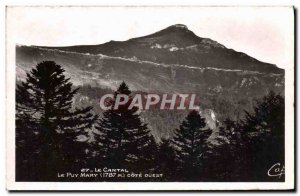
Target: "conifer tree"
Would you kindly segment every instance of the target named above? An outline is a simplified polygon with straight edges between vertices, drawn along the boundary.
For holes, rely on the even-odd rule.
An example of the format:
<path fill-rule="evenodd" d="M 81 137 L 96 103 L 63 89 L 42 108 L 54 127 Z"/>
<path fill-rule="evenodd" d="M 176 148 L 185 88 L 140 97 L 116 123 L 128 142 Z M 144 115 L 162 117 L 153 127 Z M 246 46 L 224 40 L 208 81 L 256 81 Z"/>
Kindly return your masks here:
<path fill-rule="evenodd" d="M 38 64 L 28 73 L 25 81 L 17 85 L 16 96 L 16 140 L 17 172 L 16 174 L 17 180 L 47 180 L 53 180 L 56 176 L 58 171 L 67 168 L 69 169 L 82 159 L 82 143 L 77 142 L 77 136 L 86 134 L 86 129 L 91 127 L 98 117 L 91 113 L 91 107 L 82 108 L 78 108 L 73 105 L 73 97 L 79 89 L 77 88 L 73 89 L 73 84 L 64 75 L 65 70 L 59 65 L 52 61 L 45 61 Z"/>
<path fill-rule="evenodd" d="M 218 143 L 213 145 L 205 162 L 205 172 L 206 180 L 215 181 L 234 181 L 245 180 L 249 175 L 250 168 L 248 167 L 249 159 L 248 147 L 249 139 L 246 133 L 241 129 L 237 123 L 227 118 L 219 128 L 217 137 L 213 139 Z"/>
<path fill-rule="evenodd" d="M 275 94 L 272 90 L 269 94 L 258 100 L 252 111 L 245 111 L 246 114 L 244 118 L 241 122 L 237 122 L 227 119 L 224 122 L 224 126 L 219 128 L 219 135 L 227 139 L 221 141 L 221 145 L 214 147 L 206 164 L 209 168 L 208 172 L 215 178 L 220 180 L 241 181 L 284 181 L 284 176 L 277 178 L 272 178 L 267 175 L 266 174 L 269 168 L 276 163 L 280 163 L 282 167 L 285 161 L 284 158 L 284 99 L 281 95 Z"/>
<path fill-rule="evenodd" d="M 280 178 L 270 178 L 265 174 L 271 166 L 277 163 L 284 165 L 285 161 L 285 147 L 284 143 L 285 127 L 285 110 L 284 99 L 282 96 L 271 91 L 265 96 L 257 101 L 256 105 L 254 108 L 254 112 L 250 112 L 246 111 L 246 116 L 241 123 L 242 128 L 248 133 L 250 140 L 250 155 L 252 159 L 251 162 L 251 167 L 256 171 L 253 176 L 253 180 L 280 180 L 284 181 L 284 177 Z"/>
<path fill-rule="evenodd" d="M 169 139 L 162 139 L 161 143 L 160 143 L 157 157 L 158 169 L 159 173 L 161 173 L 164 175 L 163 180 L 166 181 L 172 181 L 173 179 L 175 180 L 179 177 L 176 177 L 176 171 L 175 173 L 177 166 L 175 160 L 175 151 Z"/>
<path fill-rule="evenodd" d="M 157 167 L 158 163 L 157 162 L 158 146 L 153 136 L 152 137 L 151 133 L 146 143 L 142 141 L 139 145 L 142 146 L 140 150 L 138 155 L 139 157 L 137 163 L 133 168 L 134 169 L 138 171 L 141 171 L 145 173 L 152 173 L 150 172 L 156 173 L 158 168 Z M 146 180 L 150 180 L 148 179 L 143 179 Z"/>
<path fill-rule="evenodd" d="M 175 130 L 175 135 L 172 140 L 172 142 L 175 148 L 176 154 L 176 160 L 179 165 L 178 171 L 182 174 L 183 178 L 182 180 L 187 181 L 193 181 L 201 179 L 201 175 L 203 168 L 203 160 L 208 150 L 208 144 L 207 140 L 212 132 L 206 125 L 205 119 L 201 117 L 197 111 L 193 110 L 188 115 L 177 130 Z"/>
<path fill-rule="evenodd" d="M 112 107 L 103 113 L 103 118 L 100 119 L 96 127 L 97 131 L 95 136 L 96 142 L 96 146 L 99 150 L 98 157 L 99 161 L 99 165 L 120 168 L 127 168 L 131 170 L 138 170 L 138 171 L 151 169 L 150 164 L 153 160 L 152 154 L 155 150 L 156 144 L 146 124 L 142 122 L 138 113 L 138 108 L 136 107 L 129 108 L 132 99 L 130 98 L 126 104 L 121 105 L 116 109 L 114 109 L 116 98 L 119 94 L 130 96 L 131 92 L 125 82 L 122 82 L 114 95 L 114 98 L 110 100 L 108 105 Z"/>

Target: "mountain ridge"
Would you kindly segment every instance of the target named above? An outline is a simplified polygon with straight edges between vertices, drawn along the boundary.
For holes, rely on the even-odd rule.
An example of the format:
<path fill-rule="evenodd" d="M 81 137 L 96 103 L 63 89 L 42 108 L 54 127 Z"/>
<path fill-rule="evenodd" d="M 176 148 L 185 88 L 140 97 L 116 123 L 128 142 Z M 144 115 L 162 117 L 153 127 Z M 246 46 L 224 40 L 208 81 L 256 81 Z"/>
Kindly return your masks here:
<path fill-rule="evenodd" d="M 184 64 L 195 67 L 210 67 L 230 69 L 234 69 L 272 73 L 284 74 L 284 70 L 273 64 L 262 62 L 244 53 L 235 51 L 235 50 L 226 48 L 225 46 L 211 39 L 199 37 L 191 31 L 184 25 L 180 24 L 176 24 L 151 34 L 145 36 L 129 39 L 125 41 L 112 41 L 97 45 L 82 45 L 58 47 L 37 46 L 37 47 L 51 49 L 58 49 L 64 51 L 95 54 L 103 54 L 108 56 L 128 58 L 136 58 L 141 60 L 167 64 Z"/>
<path fill-rule="evenodd" d="M 166 64 L 162 64 L 149 61 L 145 61 L 135 58 L 127 58 L 115 56 L 110 56 L 102 54 L 98 54 L 80 53 L 76 52 L 68 51 L 57 49 L 52 49 L 43 47 L 35 46 L 29 46 L 30 47 L 36 48 L 42 50 L 46 50 L 59 52 L 64 53 L 70 53 L 87 56 L 92 56 L 105 58 L 109 58 L 120 59 L 126 61 L 133 61 L 141 63 L 146 63 L 158 65 L 166 67 L 167 66 L 185 67 L 186 68 L 202 70 L 207 69 L 212 69 L 218 71 L 225 71 L 240 72 L 244 72 L 256 74 L 266 74 L 257 71 L 253 71 L 234 69 L 224 69 L 212 67 L 203 67 L 205 68 L 198 67 L 194 67 L 186 65 L 173 64 L 173 65 Z M 18 45 L 18 47 L 29 47 L 24 45 L 23 45 Z M 279 74 L 275 74 L 271 73 L 271 75 L 281 75 Z"/>
<path fill-rule="evenodd" d="M 173 51 L 172 46 L 157 48 L 153 41 L 141 48 L 140 43 L 135 41 L 124 49 L 133 50 L 129 54 L 119 53 L 110 55 L 94 52 L 94 53 L 63 50 L 52 48 L 32 46 L 16 46 L 16 66 L 17 82 L 26 78 L 26 72 L 30 71 L 36 64 L 42 61 L 54 61 L 65 69 L 65 74 L 73 84 L 81 89 L 78 95 L 78 99 L 74 101 L 74 104 L 79 106 L 85 104 L 92 105 L 97 110 L 99 97 L 109 90 L 115 91 L 121 82 L 125 81 L 133 92 L 154 93 L 181 93 L 186 94 L 193 93 L 200 98 L 200 103 L 201 111 L 212 110 L 217 120 L 213 120 L 208 114 L 207 119 L 211 127 L 216 127 L 218 121 L 222 122 L 227 117 L 234 119 L 238 119 L 242 117 L 244 110 L 249 110 L 253 104 L 255 99 L 263 96 L 271 90 L 284 95 L 284 73 L 276 73 L 254 69 L 250 70 L 237 69 L 240 67 L 213 67 L 209 63 L 205 66 L 194 65 L 184 61 L 191 56 L 185 56 L 181 62 L 170 63 L 169 61 L 176 57 L 173 52 L 182 51 L 188 53 L 187 51 L 194 50 L 194 47 L 180 49 Z M 149 111 L 143 114 L 145 119 L 151 127 L 152 132 L 156 138 L 168 137 L 172 136 L 172 130 L 178 127 L 178 123 L 184 118 L 185 112 L 159 111 Z M 149 54 L 150 59 L 140 59 L 140 55 L 132 56 L 132 53 L 140 50 L 142 54 L 149 50 L 156 51 Z M 155 60 L 156 55 L 160 52 L 169 55 L 165 63 L 163 59 Z M 81 97 L 88 97 L 87 104 Z M 239 57 L 235 61 L 240 62 Z M 218 56 L 213 57 L 218 59 Z M 146 41 L 142 39 L 137 40 Z"/>

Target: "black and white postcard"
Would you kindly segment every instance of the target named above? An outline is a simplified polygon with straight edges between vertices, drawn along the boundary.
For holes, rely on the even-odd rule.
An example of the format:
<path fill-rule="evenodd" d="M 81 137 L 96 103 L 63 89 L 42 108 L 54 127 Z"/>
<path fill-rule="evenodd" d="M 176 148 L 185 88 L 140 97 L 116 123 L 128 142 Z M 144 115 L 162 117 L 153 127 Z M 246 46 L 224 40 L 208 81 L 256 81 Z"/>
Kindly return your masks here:
<path fill-rule="evenodd" d="M 254 7 L 144 6 L 7 6 L 6 11 L 7 101 L 7 190 L 165 190 L 169 191 L 184 190 L 290 190 L 294 189 L 294 51 L 294 7 Z"/>

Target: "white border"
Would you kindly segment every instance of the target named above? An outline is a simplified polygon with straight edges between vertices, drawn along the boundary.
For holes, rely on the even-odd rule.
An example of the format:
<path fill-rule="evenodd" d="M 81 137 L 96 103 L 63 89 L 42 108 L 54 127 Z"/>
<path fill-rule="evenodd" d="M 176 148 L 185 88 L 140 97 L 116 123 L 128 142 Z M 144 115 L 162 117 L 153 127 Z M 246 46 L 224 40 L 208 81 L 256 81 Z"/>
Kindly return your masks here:
<path fill-rule="evenodd" d="M 286 117 L 285 123 L 286 127 L 286 135 L 285 139 L 286 145 L 285 151 L 286 157 L 286 181 L 283 183 L 248 183 L 250 182 L 242 183 L 228 182 L 220 183 L 198 182 L 200 183 L 188 182 L 148 182 L 144 183 L 140 182 L 121 183 L 111 182 L 52 182 L 15 182 L 15 119 L 14 117 L 15 109 L 15 46 L 13 40 L 7 39 L 6 51 L 7 56 L 6 67 L 6 132 L 6 155 L 7 153 L 6 166 L 7 173 L 6 180 L 8 190 L 275 190 L 294 189 L 294 114 L 294 66 L 285 68 L 285 97 L 286 105 L 285 109 Z M 71 4 L 80 5 L 83 3 L 79 1 L 75 1 Z M 180 5 L 185 5 L 181 1 Z M 217 5 L 213 3 L 209 5 Z M 293 54 L 290 58 L 294 58 Z M 55 0 L 54 2 L 59 2 Z"/>

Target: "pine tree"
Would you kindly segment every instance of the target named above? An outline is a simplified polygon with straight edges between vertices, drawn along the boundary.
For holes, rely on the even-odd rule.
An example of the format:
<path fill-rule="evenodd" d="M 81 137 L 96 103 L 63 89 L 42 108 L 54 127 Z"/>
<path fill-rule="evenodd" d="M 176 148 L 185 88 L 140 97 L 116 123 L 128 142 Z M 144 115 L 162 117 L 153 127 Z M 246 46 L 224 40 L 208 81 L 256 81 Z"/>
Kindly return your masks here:
<path fill-rule="evenodd" d="M 202 166 L 204 157 L 208 150 L 208 144 L 207 140 L 213 131 L 206 127 L 206 123 L 204 118 L 202 118 L 198 112 L 194 110 L 190 112 L 186 118 L 182 123 L 179 129 L 175 130 L 175 135 L 172 140 L 172 142 L 175 148 L 176 154 L 176 160 L 179 165 L 178 171 L 182 174 L 183 178 L 182 180 L 187 181 L 193 181 L 201 179 L 201 174 L 203 169 Z"/>
<path fill-rule="evenodd" d="M 96 142 L 96 148 L 99 148 L 98 153 L 99 165 L 115 168 L 127 168 L 131 170 L 141 171 L 153 169 L 150 162 L 153 162 L 153 156 L 156 146 L 153 136 L 150 134 L 150 130 L 147 128 L 147 124 L 143 123 L 140 118 L 137 107 L 129 108 L 132 99 L 130 98 L 126 104 L 121 105 L 116 109 L 114 109 L 116 96 L 120 94 L 130 96 L 131 92 L 125 82 L 122 82 L 117 91 L 115 92 L 114 97 L 108 104 L 111 108 L 103 113 L 103 118 L 99 121 L 97 127 L 96 125 L 97 132 L 95 136 Z"/>
<path fill-rule="evenodd" d="M 169 139 L 162 139 L 161 143 L 160 143 L 157 157 L 158 169 L 159 173 L 162 173 L 163 175 L 163 180 L 166 181 L 173 181 L 173 179 L 177 179 L 175 169 L 176 171 L 177 166 L 175 161 L 174 161 L 176 157 L 175 155 L 175 151 Z"/>
<path fill-rule="evenodd" d="M 266 173 L 270 167 L 276 163 L 280 163 L 282 166 L 285 162 L 285 148 L 284 144 L 285 126 L 285 110 L 284 99 L 282 96 L 271 91 L 268 95 L 257 101 L 256 105 L 254 108 L 254 112 L 246 112 L 246 117 L 241 123 L 242 128 L 248 133 L 250 140 L 250 151 L 252 160 L 251 161 L 251 167 L 256 171 L 254 175 L 252 180 L 264 180 L 268 181 L 273 180 L 284 180 L 284 176 L 281 179 L 277 178 L 269 178 Z"/>
<path fill-rule="evenodd" d="M 245 131 L 240 127 L 238 123 L 231 120 L 227 118 L 223 123 L 223 126 L 220 126 L 217 135 L 214 139 L 217 144 L 213 145 L 212 146 L 207 159 L 205 162 L 205 175 L 207 180 L 214 181 L 242 181 L 246 180 L 251 170 L 249 167 L 249 154 L 248 147 L 249 139 Z"/>
<path fill-rule="evenodd" d="M 135 170 L 140 171 L 147 173 L 156 173 L 156 172 L 158 168 L 157 167 L 158 163 L 157 162 L 158 146 L 153 136 L 150 133 L 150 135 L 146 142 L 143 142 L 143 141 L 138 145 L 142 146 L 138 154 L 139 158 L 138 159 L 136 167 L 135 165 L 134 168 Z M 150 180 L 148 179 L 143 179 L 146 180 Z"/>
<path fill-rule="evenodd" d="M 258 132 L 263 134 L 270 135 L 280 138 L 284 137 L 284 119 L 285 115 L 284 99 L 282 96 L 271 91 L 266 96 L 259 100 L 258 99 L 253 113 L 246 111 L 246 116 L 243 122 L 244 127 L 250 132 Z"/>
<path fill-rule="evenodd" d="M 86 134 L 86 129 L 91 128 L 98 116 L 91 114 L 91 107 L 81 108 L 74 107 L 72 100 L 79 88 L 73 89 L 73 84 L 64 75 L 65 70 L 59 65 L 52 61 L 45 61 L 40 63 L 28 73 L 25 81 L 17 85 L 16 96 L 16 141 L 17 171 L 16 176 L 17 180 L 47 180 L 51 180 L 56 177 L 56 172 L 65 168 L 73 166 L 82 159 L 82 143 L 76 142 L 77 136 Z"/>

